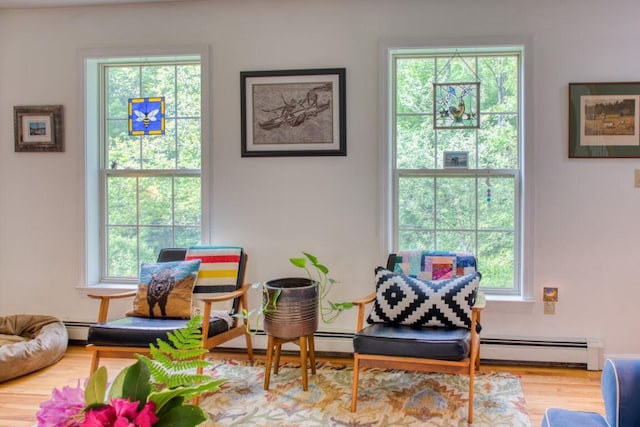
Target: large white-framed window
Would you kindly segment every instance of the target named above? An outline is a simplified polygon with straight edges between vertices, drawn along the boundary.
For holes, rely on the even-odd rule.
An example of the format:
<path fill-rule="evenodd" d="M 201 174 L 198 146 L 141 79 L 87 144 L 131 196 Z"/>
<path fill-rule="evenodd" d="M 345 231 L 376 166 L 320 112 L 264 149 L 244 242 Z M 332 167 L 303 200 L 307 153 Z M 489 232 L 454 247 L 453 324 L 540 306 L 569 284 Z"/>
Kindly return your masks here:
<path fill-rule="evenodd" d="M 85 221 L 84 246 L 85 258 L 84 285 L 136 284 L 141 262 L 154 262 L 160 249 L 166 247 L 181 247 L 208 242 L 208 163 L 208 55 L 206 47 L 180 50 L 83 52 L 85 117 L 82 130 L 85 136 L 84 181 Z M 129 135 L 129 98 L 165 97 L 165 133 L 160 135 Z"/>
<path fill-rule="evenodd" d="M 384 46 L 386 80 L 383 85 L 385 102 L 384 156 L 386 174 L 384 207 L 386 226 L 386 244 L 388 251 L 421 248 L 431 250 L 461 250 L 475 253 L 483 276 L 481 287 L 487 295 L 527 297 L 530 289 L 524 286 L 523 261 L 527 223 L 525 204 L 525 182 L 524 45 L 494 45 L 487 47 L 460 45 L 419 47 L 415 45 L 406 47 Z M 474 98 L 464 93 L 477 87 L 478 104 L 468 102 Z M 442 88 L 451 92 L 443 98 Z"/>

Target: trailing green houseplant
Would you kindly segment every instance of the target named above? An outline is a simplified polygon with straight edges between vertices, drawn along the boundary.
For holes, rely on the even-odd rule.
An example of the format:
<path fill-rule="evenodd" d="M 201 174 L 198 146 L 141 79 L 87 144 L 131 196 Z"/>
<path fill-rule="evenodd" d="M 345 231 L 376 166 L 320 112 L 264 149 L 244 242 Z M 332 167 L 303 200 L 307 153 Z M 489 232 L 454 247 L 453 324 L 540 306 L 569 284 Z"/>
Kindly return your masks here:
<path fill-rule="evenodd" d="M 336 303 L 327 299 L 333 285 L 339 282 L 329 277 L 329 271 L 328 267 L 318 261 L 317 257 L 307 252 L 302 252 L 303 257 L 289 259 L 290 263 L 295 266 L 306 271 L 307 277 L 311 282 L 317 283 L 318 289 L 318 300 L 320 317 L 324 323 L 333 323 L 343 311 L 350 309 L 354 305 L 350 302 L 344 302 Z M 265 285 L 266 281 L 253 284 L 253 287 L 261 289 L 263 296 L 261 305 L 257 312 L 255 310 L 250 312 L 245 309 L 237 316 L 247 320 L 247 328 L 251 333 L 255 333 L 259 329 L 260 320 L 267 314 L 277 310 L 278 300 L 282 292 L 282 288 L 274 292 L 269 292 Z M 252 316 L 254 324 L 251 326 Z"/>
<path fill-rule="evenodd" d="M 317 257 L 309 253 L 303 252 L 304 257 L 289 259 L 292 264 L 297 267 L 305 270 L 309 279 L 316 281 L 318 283 L 320 316 L 324 323 L 331 323 L 336 320 L 339 315 L 344 311 L 354 306 L 351 302 L 346 302 L 336 303 L 329 300 L 325 301 L 333 286 L 337 281 L 329 277 L 329 269 L 324 265 L 319 263 Z"/>

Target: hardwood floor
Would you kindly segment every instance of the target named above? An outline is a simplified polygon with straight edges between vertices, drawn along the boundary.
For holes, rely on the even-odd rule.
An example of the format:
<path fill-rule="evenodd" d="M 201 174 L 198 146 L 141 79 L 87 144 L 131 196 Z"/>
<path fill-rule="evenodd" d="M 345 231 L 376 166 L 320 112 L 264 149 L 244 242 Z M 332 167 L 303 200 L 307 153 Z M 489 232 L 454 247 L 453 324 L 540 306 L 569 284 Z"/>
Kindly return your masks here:
<path fill-rule="evenodd" d="M 544 411 L 547 407 L 558 407 L 591 411 L 603 413 L 603 406 L 600 390 L 600 372 L 587 371 L 582 369 L 482 364 L 481 370 L 486 372 L 491 371 L 509 372 L 520 377 L 533 427 L 540 425 Z M 70 346 L 64 358 L 56 364 L 35 373 L 0 384 L 0 427 L 30 427 L 35 425 L 35 415 L 41 402 L 50 398 L 53 388 L 60 388 L 66 385 L 75 386 L 80 378 L 83 382 L 88 374 L 90 360 L 89 353 L 81 346 Z M 111 378 L 122 368 L 132 363 L 132 359 L 104 359 L 101 364 L 107 367 Z M 349 363 L 349 358 L 330 358 L 317 356 L 320 361 L 328 359 L 343 363 Z M 297 361 L 298 357 L 284 355 L 283 360 Z M 232 353 L 233 358 L 242 359 L 244 355 Z"/>

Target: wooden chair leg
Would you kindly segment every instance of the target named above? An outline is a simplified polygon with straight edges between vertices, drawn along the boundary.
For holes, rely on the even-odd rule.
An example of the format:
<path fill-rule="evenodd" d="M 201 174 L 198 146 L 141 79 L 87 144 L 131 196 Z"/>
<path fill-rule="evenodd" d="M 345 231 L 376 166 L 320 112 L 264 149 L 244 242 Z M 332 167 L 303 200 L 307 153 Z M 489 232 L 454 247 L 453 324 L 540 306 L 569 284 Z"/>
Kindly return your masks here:
<path fill-rule="evenodd" d="M 469 389 L 468 396 L 469 400 L 468 409 L 468 424 L 473 424 L 473 412 L 474 390 L 475 370 L 475 366 L 472 365 L 470 368 L 469 381 Z"/>
<path fill-rule="evenodd" d="M 99 354 L 99 350 L 92 350 L 92 355 L 89 375 L 91 375 L 97 370 L 99 363 L 100 358 Z"/>
<path fill-rule="evenodd" d="M 264 390 L 268 390 L 269 388 L 270 376 L 271 372 L 272 354 L 274 343 L 274 339 L 272 336 L 268 336 L 268 340 L 266 354 L 265 371 L 264 386 Z"/>
<path fill-rule="evenodd" d="M 355 354 L 354 356 L 353 374 L 352 389 L 351 412 L 355 412 L 357 405 L 357 396 L 359 376 L 359 360 Z"/>

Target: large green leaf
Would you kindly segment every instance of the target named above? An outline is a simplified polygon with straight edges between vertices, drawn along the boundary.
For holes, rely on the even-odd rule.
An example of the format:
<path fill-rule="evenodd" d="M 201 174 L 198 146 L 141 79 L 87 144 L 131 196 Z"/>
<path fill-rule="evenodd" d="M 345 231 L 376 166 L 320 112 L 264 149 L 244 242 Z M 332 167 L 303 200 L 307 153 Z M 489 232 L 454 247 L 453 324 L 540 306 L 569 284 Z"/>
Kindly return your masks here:
<path fill-rule="evenodd" d="M 107 370 L 104 366 L 100 366 L 91 376 L 88 381 L 85 391 L 85 402 L 87 406 L 95 405 L 104 403 L 108 376 Z"/>
<path fill-rule="evenodd" d="M 149 400 L 156 402 L 156 408 L 155 412 L 159 419 L 163 417 L 171 410 L 176 407 L 184 405 L 185 398 L 182 396 L 175 396 L 170 399 L 160 407 L 158 405 L 155 398 L 152 397 L 153 393 L 149 396 Z"/>
<path fill-rule="evenodd" d="M 186 398 L 194 397 L 206 392 L 214 392 L 219 390 L 221 384 L 223 384 L 226 380 L 222 379 L 216 380 L 211 379 L 210 381 L 200 383 L 189 386 L 181 386 L 154 392 L 149 395 L 149 401 L 152 401 L 156 403 L 156 410 L 160 411 L 168 402 L 172 401 L 175 397 L 182 396 Z"/>
<path fill-rule="evenodd" d="M 166 413 L 153 427 L 194 427 L 206 420 L 208 417 L 202 409 L 196 406 L 190 405 L 183 406 L 179 406 L 175 407 Z"/>
<path fill-rule="evenodd" d="M 123 394 L 124 381 L 127 373 L 130 367 L 128 367 L 121 370 L 111 384 L 108 395 L 109 399 L 121 398 L 125 397 Z"/>
<path fill-rule="evenodd" d="M 147 366 L 139 360 L 137 362 L 129 367 L 125 376 L 123 386 L 123 396 L 127 397 L 132 401 L 138 401 L 142 404 L 147 401 L 147 398 L 151 390 L 150 379 L 150 372 Z"/>

